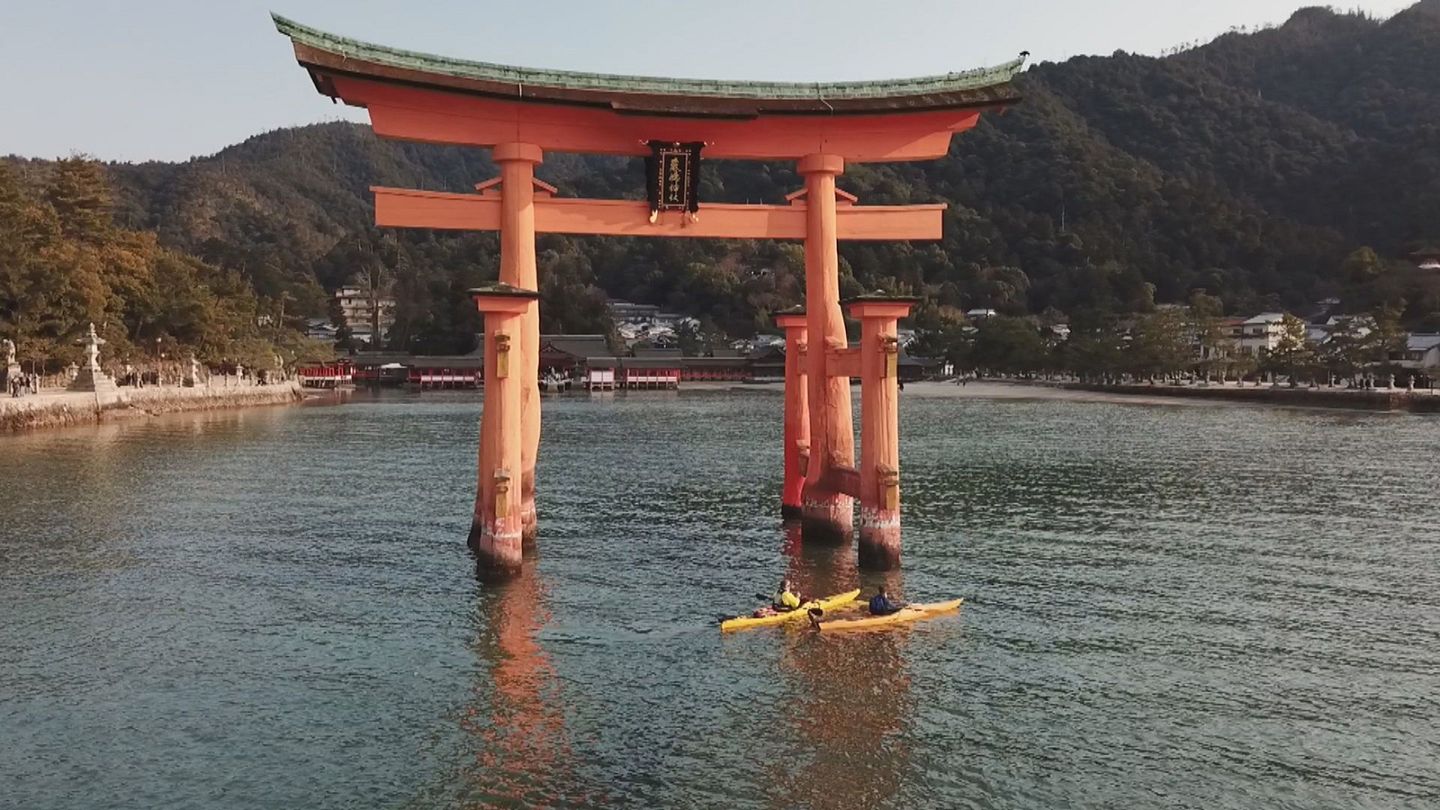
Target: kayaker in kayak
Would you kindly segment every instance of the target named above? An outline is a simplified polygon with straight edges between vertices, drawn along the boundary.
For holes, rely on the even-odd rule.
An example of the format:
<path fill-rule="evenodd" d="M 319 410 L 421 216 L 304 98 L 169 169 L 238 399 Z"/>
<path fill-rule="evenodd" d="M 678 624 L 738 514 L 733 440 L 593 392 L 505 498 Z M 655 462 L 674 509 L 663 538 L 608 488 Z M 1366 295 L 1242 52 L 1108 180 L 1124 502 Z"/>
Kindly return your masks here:
<path fill-rule="evenodd" d="M 869 602 L 869 611 L 872 615 L 881 616 L 893 614 L 899 611 L 905 606 L 903 602 L 892 601 L 888 596 L 886 588 L 882 585 L 877 590 L 876 594 Z"/>
<path fill-rule="evenodd" d="M 757 618 L 774 615 L 778 613 L 787 613 L 796 609 L 805 601 L 799 594 L 794 591 L 789 579 L 785 577 L 776 591 L 769 599 L 770 604 L 755 610 L 750 616 Z M 765 599 L 763 594 L 757 594 L 757 598 Z"/>
<path fill-rule="evenodd" d="M 799 607 L 803 600 L 793 589 L 789 578 L 784 578 L 772 599 L 772 605 L 776 611 L 790 611 Z"/>

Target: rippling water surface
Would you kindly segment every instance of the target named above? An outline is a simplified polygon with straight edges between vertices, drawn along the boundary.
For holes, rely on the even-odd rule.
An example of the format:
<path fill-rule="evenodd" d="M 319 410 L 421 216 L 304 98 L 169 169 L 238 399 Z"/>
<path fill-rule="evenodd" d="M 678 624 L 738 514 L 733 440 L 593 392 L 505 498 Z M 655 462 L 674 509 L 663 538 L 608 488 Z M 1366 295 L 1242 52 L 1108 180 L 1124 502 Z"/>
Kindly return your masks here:
<path fill-rule="evenodd" d="M 1211 407 L 903 399 L 904 569 L 886 580 L 908 598 L 969 597 L 961 614 L 898 631 L 840 638 L 770 629 L 724 637 L 711 624 L 789 572 L 816 592 L 881 581 L 855 571 L 853 550 L 801 548 L 778 524 L 780 397 L 768 394 L 699 394 L 548 400 L 540 472 L 542 533 L 538 555 L 521 580 L 502 588 L 475 583 L 464 543 L 473 493 L 478 404 L 469 396 L 427 396 L 194 416 L 0 439 L 0 806 L 17 808 L 614 806 L 779 807 L 1440 807 L 1440 421 L 1430 418 Z"/>

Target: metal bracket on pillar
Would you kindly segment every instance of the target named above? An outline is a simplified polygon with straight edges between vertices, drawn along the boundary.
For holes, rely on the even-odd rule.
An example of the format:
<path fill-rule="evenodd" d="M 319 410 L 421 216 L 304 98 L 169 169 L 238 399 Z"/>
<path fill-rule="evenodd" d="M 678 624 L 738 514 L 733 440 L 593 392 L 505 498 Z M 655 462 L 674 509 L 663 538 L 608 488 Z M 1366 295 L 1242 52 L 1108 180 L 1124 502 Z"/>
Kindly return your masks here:
<path fill-rule="evenodd" d="M 496 366 L 495 374 L 497 378 L 507 378 L 509 370 L 509 360 L 511 345 L 511 335 L 500 333 L 492 336 L 495 342 Z"/>
<path fill-rule="evenodd" d="M 895 378 L 898 374 L 898 363 L 899 345 L 897 336 L 887 335 L 879 335 L 881 353 L 886 357 L 882 370 L 882 378 Z"/>
<path fill-rule="evenodd" d="M 509 516 L 509 495 L 511 478 L 507 470 L 497 470 L 494 477 L 494 513 L 496 518 L 504 518 Z"/>
<path fill-rule="evenodd" d="M 877 482 L 880 489 L 878 500 L 885 510 L 894 511 L 899 510 L 899 474 L 897 470 L 887 465 L 882 464 L 877 466 Z"/>

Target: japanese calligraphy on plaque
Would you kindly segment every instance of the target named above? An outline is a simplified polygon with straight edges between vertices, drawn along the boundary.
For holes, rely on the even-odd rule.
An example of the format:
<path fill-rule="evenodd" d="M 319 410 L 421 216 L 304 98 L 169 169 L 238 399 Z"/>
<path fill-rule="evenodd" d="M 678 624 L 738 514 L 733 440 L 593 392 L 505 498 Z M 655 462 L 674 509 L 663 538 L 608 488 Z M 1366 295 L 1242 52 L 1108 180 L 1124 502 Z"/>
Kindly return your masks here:
<path fill-rule="evenodd" d="M 698 194 L 701 142 L 681 143 L 658 141 L 649 141 L 652 153 L 646 162 L 648 199 L 653 222 L 660 211 L 681 210 L 694 214 L 698 211 Z"/>

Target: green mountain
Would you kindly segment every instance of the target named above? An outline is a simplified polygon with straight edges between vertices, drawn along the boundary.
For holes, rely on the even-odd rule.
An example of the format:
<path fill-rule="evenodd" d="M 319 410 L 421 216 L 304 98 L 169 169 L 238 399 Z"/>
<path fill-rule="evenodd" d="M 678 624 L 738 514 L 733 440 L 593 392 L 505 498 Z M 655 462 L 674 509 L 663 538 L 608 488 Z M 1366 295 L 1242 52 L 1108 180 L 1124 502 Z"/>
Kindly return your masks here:
<path fill-rule="evenodd" d="M 1275 29 L 1225 34 L 1211 43 L 1160 58 L 1118 53 L 1033 66 L 1018 81 L 1026 101 L 955 139 L 949 156 L 933 162 L 850 167 L 839 183 L 869 204 L 946 201 L 945 238 L 937 243 L 843 245 L 842 270 L 846 291 L 880 288 L 921 293 L 931 316 L 943 308 L 992 307 L 1011 314 L 1055 310 L 1075 320 L 1151 309 L 1158 303 L 1186 301 L 1197 288 L 1219 297 L 1229 311 L 1305 306 L 1319 298 L 1355 293 L 1341 262 L 1363 244 L 1392 259 L 1440 241 L 1440 0 L 1425 0 L 1385 21 L 1310 7 Z M 383 233 L 373 227 L 370 184 L 463 191 L 496 173 L 485 151 L 383 142 L 360 125 L 326 124 L 264 133 L 210 157 L 174 164 L 111 165 L 120 226 L 157 232 L 161 243 L 247 278 L 261 298 L 294 300 L 292 313 L 324 314 L 326 293 L 359 272 L 390 286 L 398 300 L 395 344 L 427 352 L 465 349 L 476 322 L 462 291 L 496 274 L 494 235 L 419 232 Z M 766 326 L 770 312 L 800 300 L 804 267 L 798 245 L 729 241 L 544 237 L 540 241 L 544 328 L 555 331 L 603 329 L 606 294 L 702 315 L 710 327 L 739 334 Z M 643 197 L 637 161 L 551 154 L 538 173 L 568 196 Z M 702 200 L 777 202 L 802 183 L 788 165 L 710 161 L 703 170 Z M 1410 323 L 1440 318 L 1440 295 L 1393 283 Z"/>

